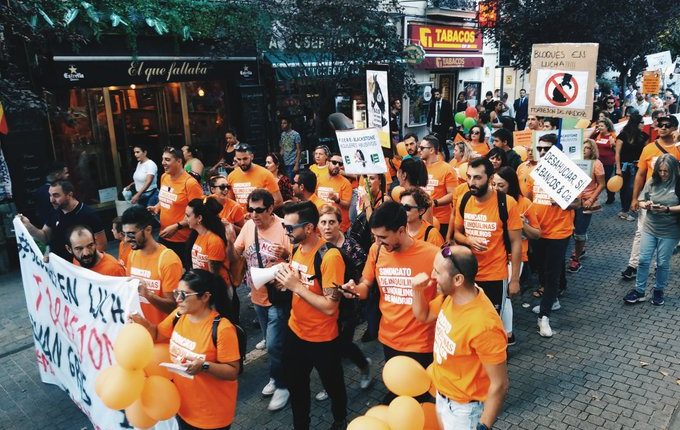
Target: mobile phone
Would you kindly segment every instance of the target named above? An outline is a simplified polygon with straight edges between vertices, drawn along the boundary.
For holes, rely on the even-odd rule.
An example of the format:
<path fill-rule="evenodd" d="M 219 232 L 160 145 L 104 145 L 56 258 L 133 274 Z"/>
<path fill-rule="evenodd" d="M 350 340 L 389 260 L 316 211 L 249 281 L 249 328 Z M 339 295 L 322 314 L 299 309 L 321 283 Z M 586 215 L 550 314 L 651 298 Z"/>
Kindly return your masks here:
<path fill-rule="evenodd" d="M 341 292 L 352 295 L 354 297 L 358 297 L 358 293 L 354 291 L 343 288 L 342 286 L 335 283 L 332 284 L 341 291 Z"/>

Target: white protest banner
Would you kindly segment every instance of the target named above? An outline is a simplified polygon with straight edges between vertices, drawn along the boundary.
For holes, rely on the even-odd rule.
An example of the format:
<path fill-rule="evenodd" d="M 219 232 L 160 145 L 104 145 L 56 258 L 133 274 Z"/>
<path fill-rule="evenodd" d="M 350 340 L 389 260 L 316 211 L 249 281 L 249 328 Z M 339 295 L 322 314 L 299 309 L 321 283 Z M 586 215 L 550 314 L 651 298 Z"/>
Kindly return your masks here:
<path fill-rule="evenodd" d="M 552 198 L 562 209 L 566 209 L 580 194 L 593 179 L 589 176 L 562 152 L 557 147 L 553 146 L 539 162 L 536 167 L 530 174 L 536 184 Z"/>
<path fill-rule="evenodd" d="M 591 118 L 593 109 L 592 96 L 595 82 L 597 61 L 599 45 L 594 43 L 577 44 L 573 43 L 564 43 L 560 44 L 535 44 L 532 48 L 532 57 L 530 78 L 529 115 L 569 118 Z"/>
<path fill-rule="evenodd" d="M 646 56 L 647 64 L 647 71 L 665 71 L 673 63 L 670 51 L 663 51 L 657 53 L 651 54 Z"/>
<path fill-rule="evenodd" d="M 572 160 L 583 159 L 583 129 L 566 129 L 561 131 L 557 130 L 542 130 L 533 132 L 533 148 L 536 148 L 539 138 L 549 134 L 553 134 L 557 137 L 559 137 L 559 141 L 562 147 L 562 151 Z M 535 150 L 534 155 L 535 159 L 539 159 L 539 154 Z"/>
<path fill-rule="evenodd" d="M 346 174 L 370 174 L 387 173 L 387 168 L 378 134 L 378 130 L 374 128 L 367 129 L 335 131 L 340 151 L 343 158 L 345 170 Z"/>
<path fill-rule="evenodd" d="M 49 254 L 49 262 L 45 263 L 41 251 L 22 223 L 15 217 L 14 222 L 23 283 L 29 316 L 33 329 L 35 349 L 40 374 L 42 382 L 56 385 L 68 393 L 73 401 L 90 420 L 96 430 L 132 429 L 123 412 L 107 408 L 95 393 L 95 381 L 98 374 L 114 364 L 113 344 L 121 328 L 126 324 L 128 315 L 134 312 L 141 313 L 137 289 L 138 281 L 127 277 L 118 278 L 101 275 L 87 269 L 75 266 L 54 254 Z M 171 429 L 175 425 L 175 419 L 158 424 L 155 428 Z"/>
<path fill-rule="evenodd" d="M 367 109 L 367 128 L 375 128 L 379 130 L 379 136 L 381 145 L 386 148 L 390 148 L 389 104 L 388 85 L 388 73 L 386 68 L 376 67 L 366 69 Z"/>

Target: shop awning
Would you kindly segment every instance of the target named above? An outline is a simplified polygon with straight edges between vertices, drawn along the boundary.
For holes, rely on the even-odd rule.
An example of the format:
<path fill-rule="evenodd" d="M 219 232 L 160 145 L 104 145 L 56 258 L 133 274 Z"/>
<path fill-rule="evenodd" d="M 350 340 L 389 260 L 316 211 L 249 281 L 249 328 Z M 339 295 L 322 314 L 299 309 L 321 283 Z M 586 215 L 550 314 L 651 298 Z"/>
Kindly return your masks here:
<path fill-rule="evenodd" d="M 277 80 L 284 80 L 304 78 L 329 78 L 346 72 L 357 73 L 359 71 L 353 62 L 346 62 L 334 61 L 328 56 L 321 54 L 304 53 L 295 55 L 286 53 L 279 51 L 270 51 L 263 54 L 264 63 L 269 64 L 275 71 Z"/>

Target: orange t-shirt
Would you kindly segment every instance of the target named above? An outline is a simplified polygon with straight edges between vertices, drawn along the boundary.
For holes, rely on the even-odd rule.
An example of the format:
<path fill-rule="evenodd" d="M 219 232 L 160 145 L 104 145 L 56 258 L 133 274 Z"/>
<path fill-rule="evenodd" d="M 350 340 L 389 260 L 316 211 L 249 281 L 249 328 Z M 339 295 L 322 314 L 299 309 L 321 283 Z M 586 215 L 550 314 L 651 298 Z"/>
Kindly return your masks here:
<path fill-rule="evenodd" d="M 323 290 L 336 288 L 334 284 L 340 285 L 344 283 L 345 263 L 338 249 L 330 249 L 324 254 L 321 264 L 321 284 L 315 275 L 314 258 L 317 251 L 326 241 L 319 238 L 318 245 L 306 253 L 299 249 L 294 254 L 291 261 L 291 267 L 299 271 L 303 283 L 307 289 L 318 295 L 324 295 Z M 337 321 L 339 310 L 334 311 L 333 315 L 325 315 L 296 294 L 293 294 L 292 305 L 289 321 L 289 328 L 300 338 L 309 342 L 326 342 L 335 339 L 338 335 L 338 326 Z"/>
<path fill-rule="evenodd" d="M 491 198 L 480 204 L 474 196 L 470 197 L 464 209 L 464 217 L 456 217 L 456 231 L 463 230 L 466 236 L 486 239 L 487 250 L 483 251 L 471 250 L 478 260 L 478 271 L 475 281 L 493 281 L 508 279 L 507 260 L 508 253 L 503 242 L 503 229 L 498 208 L 498 194 L 494 189 Z M 508 219 L 506 223 L 508 231 L 522 230 L 522 222 L 520 218 L 517 203 L 511 196 L 506 195 L 508 214 Z M 461 201 L 459 199 L 457 210 L 459 214 Z"/>
<path fill-rule="evenodd" d="M 462 197 L 469 189 L 467 182 L 464 182 L 458 185 L 454 191 L 452 199 L 452 208 L 456 208 L 456 210 L 452 210 L 450 219 L 449 224 L 455 226 L 455 219 L 458 214 L 457 206 L 458 208 L 458 202 Z"/>
<path fill-rule="evenodd" d="M 227 198 L 219 215 L 219 216 L 222 221 L 226 221 L 230 223 L 235 224 L 243 222 L 245 218 L 245 209 L 235 201 L 229 198 Z"/>
<path fill-rule="evenodd" d="M 425 190 L 433 200 L 440 199 L 450 193 L 449 189 L 453 190 L 458 184 L 457 172 L 447 163 L 443 161 L 438 161 L 430 165 L 427 165 L 428 177 L 428 182 Z M 433 207 L 433 217 L 437 218 L 440 224 L 448 224 L 451 213 L 451 208 L 450 204 L 441 205 L 437 207 Z"/>
<path fill-rule="evenodd" d="M 432 225 L 426 221 L 423 220 L 420 227 L 418 231 L 412 238 L 416 240 L 421 240 L 436 246 L 439 247 L 444 243 L 444 239 L 438 229 L 432 227 L 427 235 L 427 240 L 425 237 L 428 227 L 431 227 Z"/>
<path fill-rule="evenodd" d="M 645 183 L 652 177 L 654 167 L 658 158 L 664 153 L 656 146 L 656 142 L 652 142 L 645 146 L 639 158 L 638 164 L 638 168 L 647 167 Z M 666 146 L 660 141 L 658 141 L 659 145 L 668 153 L 673 156 L 678 160 L 680 160 L 680 146 L 672 145 Z"/>
<path fill-rule="evenodd" d="M 438 247 L 422 241 L 415 241 L 413 245 L 405 250 L 397 252 L 388 252 L 382 246 L 376 263 L 377 245 L 373 244 L 370 249 L 366 264 L 361 276 L 370 284 L 376 280 L 380 291 L 380 300 L 379 307 L 382 313 L 379 329 L 379 340 L 384 344 L 398 351 L 424 353 L 431 352 L 434 340 L 434 323 L 423 323 L 416 320 L 412 311 L 412 298 L 413 294 L 411 283 L 414 276 L 421 273 L 431 274 Z M 434 298 L 437 289 L 433 286 L 425 289 L 425 295 L 428 300 Z"/>
<path fill-rule="evenodd" d="M 129 256 L 126 268 L 129 276 L 145 280 L 149 291 L 159 296 L 170 293 L 176 288 L 183 273 L 183 267 L 180 258 L 171 250 L 159 244 L 157 249 L 152 255 L 145 255 L 139 250 L 132 251 Z M 158 309 L 147 300 L 140 296 L 141 308 L 146 319 L 155 324 L 159 323 L 168 315 Z"/>
<path fill-rule="evenodd" d="M 244 171 L 237 167 L 228 175 L 227 180 L 235 199 L 233 199 L 245 209 L 247 208 L 247 201 L 248 197 L 252 191 L 258 188 L 262 188 L 266 189 L 273 194 L 279 192 L 278 180 L 265 168 L 253 163 L 247 172 Z"/>
<path fill-rule="evenodd" d="M 322 175 L 318 177 L 317 188 L 316 193 L 320 199 L 327 203 L 339 208 L 342 214 L 342 221 L 340 224 L 341 231 L 346 232 L 350 226 L 349 213 L 348 208 L 339 207 L 340 205 L 332 201 L 329 197 L 331 193 L 336 193 L 342 201 L 350 201 L 352 196 L 352 188 L 350 182 L 346 178 L 339 174 L 335 176 L 327 175 Z"/>
<path fill-rule="evenodd" d="M 222 277 L 227 285 L 231 285 L 230 278 L 228 272 L 228 262 L 226 254 L 226 245 L 219 236 L 209 230 L 206 234 L 198 235 L 191 250 L 192 268 L 210 271 L 210 261 L 218 261 L 222 263 L 219 272 L 219 276 Z"/>
<path fill-rule="evenodd" d="M 126 271 L 124 267 L 120 264 L 119 260 L 118 260 L 109 254 L 105 253 L 101 253 L 102 255 L 100 259 L 95 266 L 88 269 L 99 274 L 103 275 L 121 277 L 126 276 Z M 81 266 L 79 262 L 74 257 L 72 263 L 77 266 Z"/>
<path fill-rule="evenodd" d="M 486 156 L 487 153 L 490 152 L 490 148 L 488 144 L 485 142 L 477 143 L 469 142 L 469 145 L 474 155 L 470 158 L 475 158 L 474 156 L 475 152 L 480 157 Z"/>
<path fill-rule="evenodd" d="M 525 196 L 529 195 L 531 191 L 531 187 L 527 186 L 527 181 L 530 176 L 530 174 L 536 166 L 536 164 L 533 164 L 528 161 L 525 161 L 518 166 L 516 170 L 517 175 L 519 183 L 521 194 Z"/>
<path fill-rule="evenodd" d="M 541 231 L 541 238 L 550 239 L 562 239 L 567 238 L 573 233 L 574 223 L 574 210 L 562 210 L 557 204 L 553 205 L 553 201 L 548 194 L 541 189 L 535 182 L 533 178 L 529 177 L 526 184 L 531 188 L 533 196 L 533 206 Z"/>
<path fill-rule="evenodd" d="M 539 223 L 536 215 L 535 208 L 532 204 L 531 200 L 521 195 L 520 194 L 517 204 L 518 211 L 520 215 L 524 214 L 525 217 L 528 221 L 530 226 L 535 228 L 539 228 Z M 523 234 L 522 239 L 522 262 L 528 262 L 528 251 L 529 243 L 527 238 Z"/>
<path fill-rule="evenodd" d="M 466 182 L 466 178 L 460 175 L 458 171 L 458 168 L 461 163 L 459 163 L 459 161 L 454 158 L 449 161 L 449 165 L 453 168 L 457 175 L 457 180 L 459 185 Z"/>
<path fill-rule="evenodd" d="M 184 171 L 177 180 L 173 180 L 169 174 L 163 174 L 161 178 L 161 184 L 159 192 L 160 218 L 160 226 L 161 230 L 168 226 L 182 221 L 185 216 L 185 210 L 189 202 L 194 199 L 203 197 L 203 191 L 201 186 L 194 178 Z M 191 232 L 186 228 L 178 231 L 173 235 L 165 239 L 171 242 L 186 242 Z"/>
<path fill-rule="evenodd" d="M 316 193 L 314 193 L 310 195 L 309 200 L 310 201 L 320 210 L 323 205 L 327 204 L 326 202 L 318 197 Z"/>
<path fill-rule="evenodd" d="M 211 363 L 231 363 L 240 359 L 237 335 L 234 327 L 226 318 L 222 318 L 217 328 L 217 347 L 213 343 L 212 333 L 213 319 L 219 315 L 214 311 L 200 322 L 192 322 L 188 316 L 181 316 L 173 329 L 173 324 L 177 311 L 174 311 L 158 325 L 158 333 L 169 340 L 169 350 L 172 362 L 178 364 L 199 358 Z M 201 372 L 190 378 L 182 375 L 173 375 L 173 381 L 180 393 L 180 403 L 179 416 L 192 426 L 202 428 L 221 428 L 230 425 L 234 418 L 237 399 L 238 382 L 218 379 L 205 372 Z"/>
<path fill-rule="evenodd" d="M 507 360 L 507 337 L 500 318 L 490 301 L 479 287 L 477 297 L 465 304 L 457 306 L 449 296 L 444 299 L 436 321 L 436 327 L 433 356 L 433 383 L 439 393 L 457 402 L 466 403 L 473 401 L 485 401 L 491 384 L 483 365 L 499 365 Z M 438 296 L 435 300 L 441 301 L 442 296 Z"/>
<path fill-rule="evenodd" d="M 124 267 L 127 265 L 127 261 L 130 253 L 132 250 L 131 246 L 124 240 L 121 240 L 119 244 L 118 260 L 120 264 Z"/>

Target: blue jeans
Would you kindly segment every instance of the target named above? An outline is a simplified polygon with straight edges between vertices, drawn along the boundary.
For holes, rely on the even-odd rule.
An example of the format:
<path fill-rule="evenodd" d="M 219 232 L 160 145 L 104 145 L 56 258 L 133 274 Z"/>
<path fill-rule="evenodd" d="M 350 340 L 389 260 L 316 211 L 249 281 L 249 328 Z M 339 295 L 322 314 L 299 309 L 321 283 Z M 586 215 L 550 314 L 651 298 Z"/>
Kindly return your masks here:
<path fill-rule="evenodd" d="M 663 238 L 656 237 L 644 231 L 641 232 L 639 261 L 638 263 L 635 288 L 638 293 L 644 294 L 646 289 L 651 260 L 656 250 L 656 260 L 657 264 L 655 284 L 654 289 L 664 291 L 668 283 L 670 267 L 670 261 L 672 257 L 673 251 L 679 239 Z"/>
<path fill-rule="evenodd" d="M 295 174 L 294 169 L 294 165 L 287 165 L 283 168 L 285 168 L 284 174 L 292 181 L 294 180 L 294 176 Z"/>
<path fill-rule="evenodd" d="M 265 339 L 267 351 L 269 357 L 270 371 L 270 376 L 275 382 L 276 388 L 287 388 L 285 383 L 283 361 L 283 351 L 285 336 L 285 331 L 287 327 L 289 314 L 289 309 L 279 306 L 272 306 L 266 307 L 258 305 L 254 305 L 257 317 Z"/>
<path fill-rule="evenodd" d="M 628 212 L 630 209 L 630 205 L 632 200 L 632 196 L 634 181 L 637 172 L 637 168 L 636 164 L 631 162 L 632 163 L 622 163 L 622 171 L 623 185 L 619 193 L 620 196 L 622 212 Z"/>
<path fill-rule="evenodd" d="M 592 213 L 583 213 L 583 209 L 580 207 L 575 210 L 574 229 L 573 236 L 575 240 L 584 242 L 587 241 L 587 231 L 592 217 Z"/>
<path fill-rule="evenodd" d="M 437 392 L 436 401 L 436 411 L 443 430 L 476 430 L 483 411 L 483 403 L 478 401 L 466 403 L 460 403 L 445 397 Z"/>

